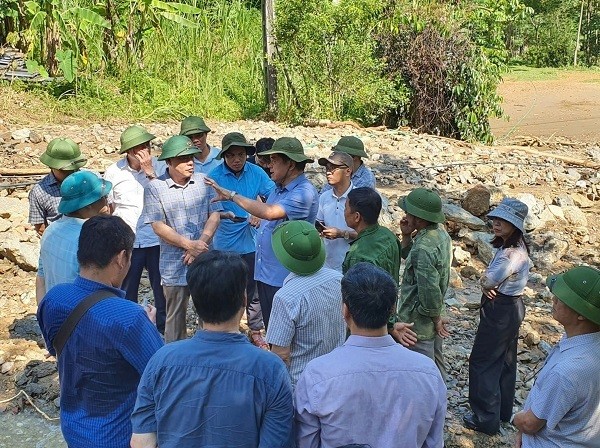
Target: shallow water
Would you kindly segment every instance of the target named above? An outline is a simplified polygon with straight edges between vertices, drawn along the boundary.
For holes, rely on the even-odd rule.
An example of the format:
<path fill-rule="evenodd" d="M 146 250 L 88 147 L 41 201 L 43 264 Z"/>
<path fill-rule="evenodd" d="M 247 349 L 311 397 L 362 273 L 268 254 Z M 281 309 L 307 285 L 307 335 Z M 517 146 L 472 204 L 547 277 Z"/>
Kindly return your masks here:
<path fill-rule="evenodd" d="M 38 414 L 28 409 L 26 409 L 20 413 L 15 415 L 8 413 L 0 413 L 0 448 L 66 448 L 67 446 L 62 436 L 59 421 L 48 421 Z"/>

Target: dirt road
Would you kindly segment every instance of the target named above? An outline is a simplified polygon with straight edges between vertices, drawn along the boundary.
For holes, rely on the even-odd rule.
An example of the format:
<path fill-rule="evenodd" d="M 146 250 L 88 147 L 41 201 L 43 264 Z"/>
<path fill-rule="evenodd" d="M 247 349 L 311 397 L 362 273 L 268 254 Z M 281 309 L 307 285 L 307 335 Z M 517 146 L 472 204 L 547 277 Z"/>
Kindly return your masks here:
<path fill-rule="evenodd" d="M 600 72 L 582 72 L 567 71 L 558 73 L 556 79 L 548 80 L 518 81 L 505 81 L 499 87 L 498 91 L 504 98 L 503 109 L 510 119 L 495 119 L 491 122 L 494 135 L 499 142 L 519 135 L 535 136 L 542 139 L 550 137 L 561 136 L 585 142 L 595 142 L 600 140 Z"/>

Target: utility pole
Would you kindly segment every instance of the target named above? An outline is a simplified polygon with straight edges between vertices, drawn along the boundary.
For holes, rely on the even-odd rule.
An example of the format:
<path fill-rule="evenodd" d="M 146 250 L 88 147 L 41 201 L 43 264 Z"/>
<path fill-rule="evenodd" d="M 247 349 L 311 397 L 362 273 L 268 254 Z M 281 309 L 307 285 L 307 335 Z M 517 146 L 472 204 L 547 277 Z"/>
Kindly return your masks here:
<path fill-rule="evenodd" d="M 269 113 L 273 115 L 277 113 L 277 82 L 276 69 L 273 64 L 275 53 L 275 40 L 273 32 L 273 27 L 275 16 L 275 0 L 261 0 L 263 39 L 263 68 L 265 88 L 266 100 L 268 107 Z"/>

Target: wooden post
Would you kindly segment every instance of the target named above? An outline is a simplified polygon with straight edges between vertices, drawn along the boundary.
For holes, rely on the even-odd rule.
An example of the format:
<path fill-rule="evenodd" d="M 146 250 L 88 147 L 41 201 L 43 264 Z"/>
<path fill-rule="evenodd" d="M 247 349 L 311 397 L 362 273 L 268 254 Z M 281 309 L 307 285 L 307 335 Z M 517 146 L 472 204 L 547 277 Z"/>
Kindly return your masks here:
<path fill-rule="evenodd" d="M 275 52 L 275 40 L 273 32 L 273 25 L 275 17 L 275 9 L 274 0 L 261 0 L 262 19 L 263 31 L 263 68 L 265 87 L 266 100 L 268 107 L 269 113 L 273 115 L 277 113 L 277 82 L 276 69 L 273 63 Z"/>
<path fill-rule="evenodd" d="M 577 61 L 578 52 L 580 41 L 581 30 L 583 17 L 584 8 L 584 4 L 585 0 L 582 0 L 581 4 L 581 8 L 577 34 L 576 47 L 574 53 L 574 66 L 577 66 L 578 60 Z"/>

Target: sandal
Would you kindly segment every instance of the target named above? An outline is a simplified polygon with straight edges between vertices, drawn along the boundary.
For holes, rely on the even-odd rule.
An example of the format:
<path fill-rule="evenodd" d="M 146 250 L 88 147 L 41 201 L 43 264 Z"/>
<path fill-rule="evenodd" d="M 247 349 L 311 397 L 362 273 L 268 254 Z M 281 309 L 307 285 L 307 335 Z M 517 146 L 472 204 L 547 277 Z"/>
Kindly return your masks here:
<path fill-rule="evenodd" d="M 252 343 L 259 348 L 269 351 L 269 345 L 265 340 L 262 335 L 262 334 L 261 330 L 251 330 L 250 333 L 250 338 Z"/>

